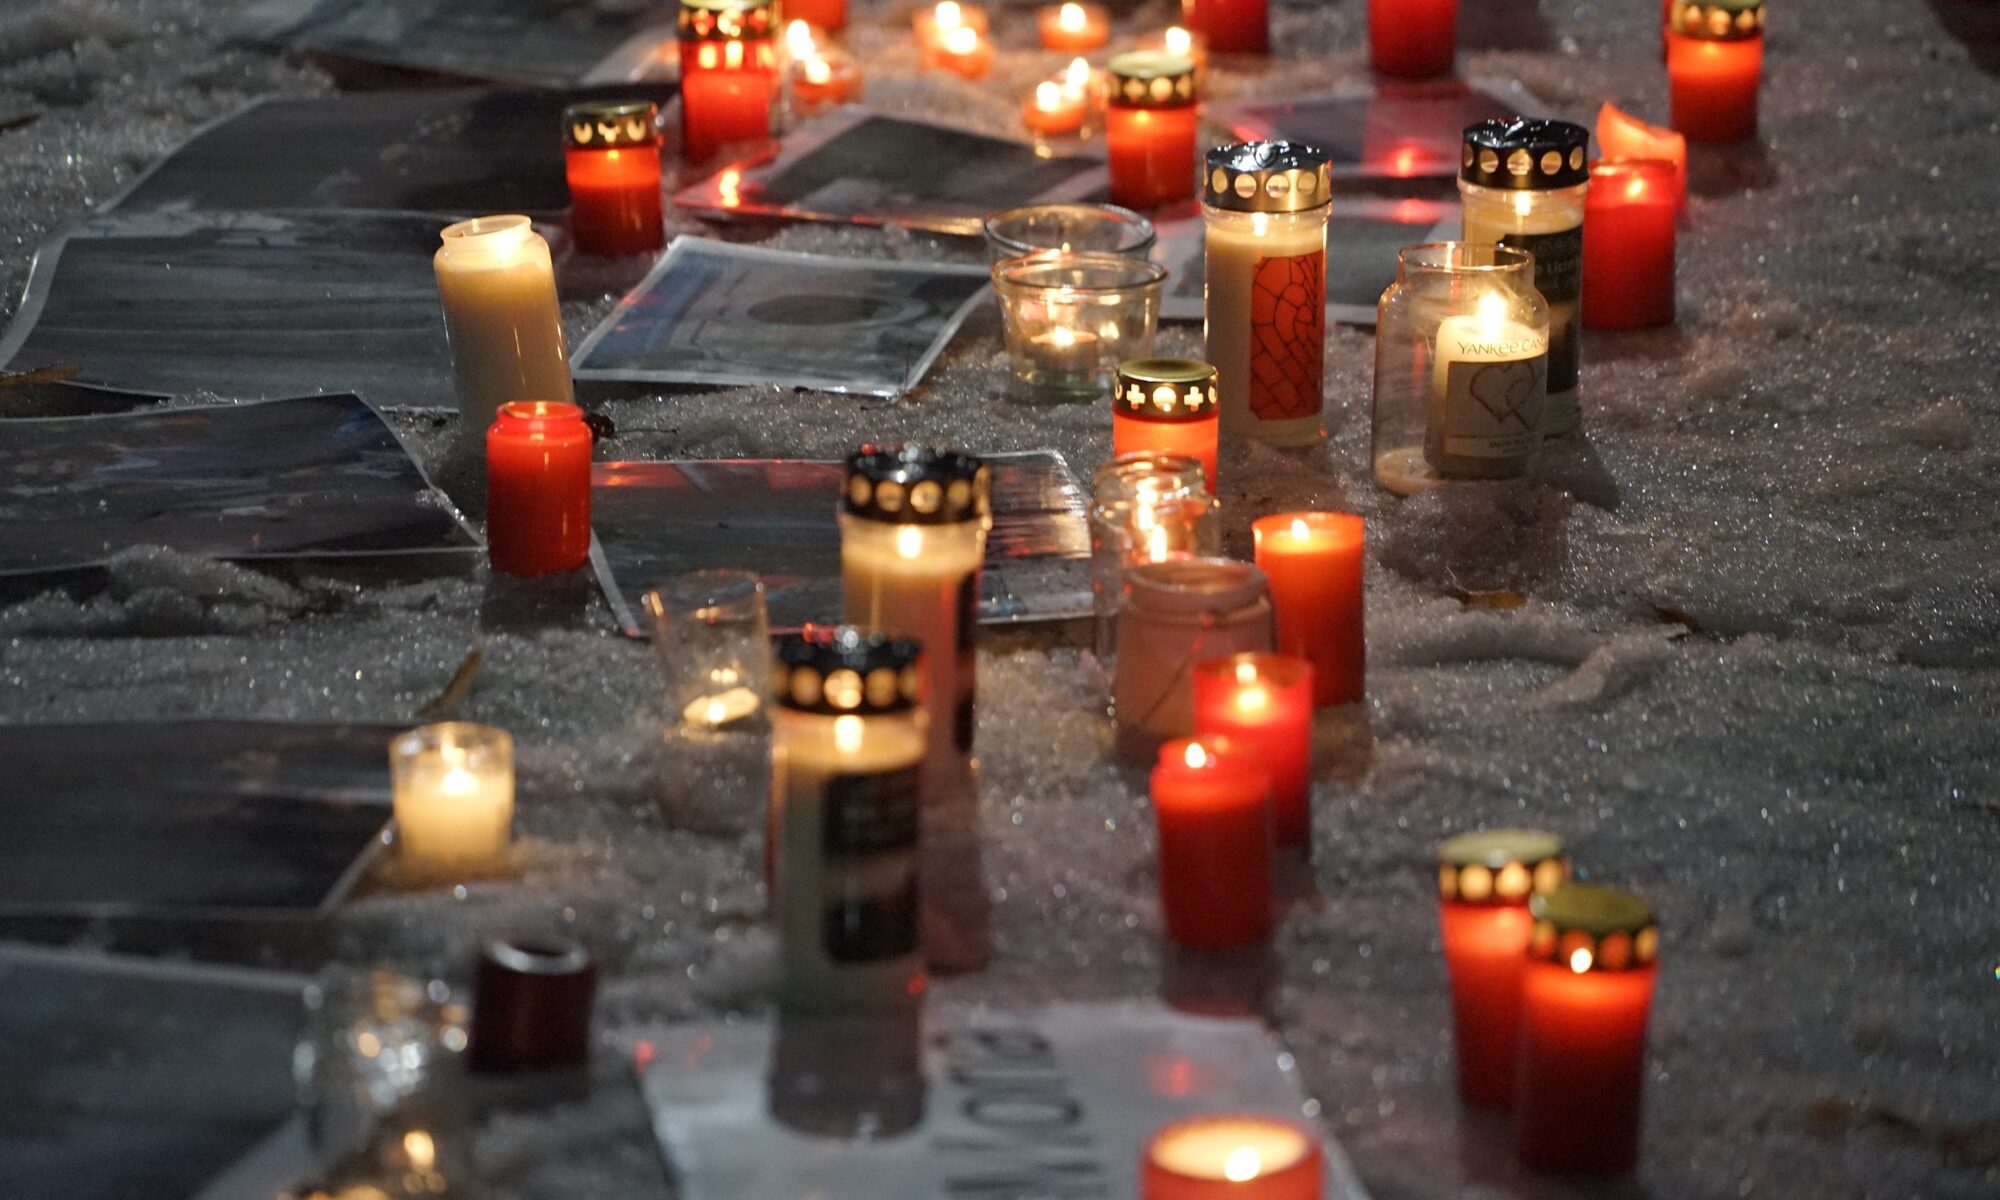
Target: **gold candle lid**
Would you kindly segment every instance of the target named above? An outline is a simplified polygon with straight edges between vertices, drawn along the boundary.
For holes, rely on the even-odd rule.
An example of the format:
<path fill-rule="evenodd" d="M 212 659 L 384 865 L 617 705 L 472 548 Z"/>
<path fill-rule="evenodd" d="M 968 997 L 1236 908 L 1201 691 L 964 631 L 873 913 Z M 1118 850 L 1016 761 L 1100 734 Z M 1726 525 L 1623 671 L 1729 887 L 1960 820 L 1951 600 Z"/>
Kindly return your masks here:
<path fill-rule="evenodd" d="M 1527 905 L 1531 896 L 1552 894 L 1569 879 L 1569 863 L 1565 849 L 1558 835 L 1536 830 L 1505 828 L 1464 833 L 1445 840 L 1438 848 L 1440 899 L 1480 905 Z"/>
<path fill-rule="evenodd" d="M 682 41 L 724 41 L 771 38 L 778 34 L 779 22 L 779 0 L 680 0 L 677 27 L 678 38 Z"/>
<path fill-rule="evenodd" d="M 1323 150 L 1303 143 L 1260 141 L 1213 148 L 1207 152 L 1203 200 L 1214 208 L 1251 213 L 1286 213 L 1307 211 L 1331 204 L 1331 157 Z"/>
<path fill-rule="evenodd" d="M 1199 360 L 1174 358 L 1129 359 L 1119 365 L 1112 397 L 1114 414 L 1145 421 L 1163 423 L 1184 423 L 1216 418 L 1218 411 L 1217 367 Z"/>
<path fill-rule="evenodd" d="M 917 641 L 864 631 L 850 626 L 809 626 L 803 632 L 779 639 L 775 648 L 772 693 L 779 705 L 790 710 L 828 716 L 881 715 L 912 710 L 919 704 L 920 684 L 916 669 L 922 650 Z"/>
<path fill-rule="evenodd" d="M 1678 35 L 1701 40 L 1746 40 L 1760 36 L 1764 32 L 1765 16 L 1762 0 L 1674 0 L 1669 13 L 1669 29 Z"/>
<path fill-rule="evenodd" d="M 848 457 L 843 505 L 845 512 L 856 517 L 895 524 L 942 525 L 990 518 L 991 469 L 978 457 L 957 451 L 911 443 L 898 445 L 864 445 Z"/>
<path fill-rule="evenodd" d="M 1537 895 L 1530 902 L 1530 910 L 1535 922 L 1528 951 L 1532 958 L 1562 963 L 1579 974 L 1591 971 L 1620 971 L 1650 966 L 1657 958 L 1659 938 L 1656 920 L 1649 907 L 1634 894 L 1601 885 L 1570 883 L 1545 896 Z"/>
<path fill-rule="evenodd" d="M 622 101 L 605 100 L 577 103 L 566 108 L 564 115 L 564 138 L 566 146 L 588 149 L 606 149 L 657 145 L 660 139 L 657 126 L 658 108 L 656 103 L 644 100 Z"/>
<path fill-rule="evenodd" d="M 1197 103 L 1196 66 L 1192 59 L 1162 51 L 1133 51 L 1113 57 L 1106 66 L 1112 82 L 1109 101 L 1118 107 L 1156 109 L 1183 108 Z"/>

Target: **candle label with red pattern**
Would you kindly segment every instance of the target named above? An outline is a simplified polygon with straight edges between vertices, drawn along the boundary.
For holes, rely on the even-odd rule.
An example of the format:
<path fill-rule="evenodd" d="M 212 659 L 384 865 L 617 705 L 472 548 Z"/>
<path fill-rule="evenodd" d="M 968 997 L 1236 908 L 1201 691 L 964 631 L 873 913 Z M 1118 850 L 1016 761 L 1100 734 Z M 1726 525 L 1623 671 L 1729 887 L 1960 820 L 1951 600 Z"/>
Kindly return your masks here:
<path fill-rule="evenodd" d="M 917 891 L 915 860 L 921 803 L 921 769 L 916 766 L 872 774 L 840 774 L 829 779 L 824 793 L 822 847 L 827 862 L 822 928 L 822 942 L 829 957 L 838 962 L 867 962 L 913 953 L 918 944 Z"/>
<path fill-rule="evenodd" d="M 1541 234 L 1507 233 L 1499 239 L 1498 245 L 1534 254 L 1534 284 L 1547 302 L 1550 313 L 1550 344 L 1548 354 L 1546 391 L 1553 396 L 1573 391 L 1578 388 L 1580 359 L 1579 328 L 1583 249 L 1583 231 L 1581 223 L 1571 229 Z"/>
<path fill-rule="evenodd" d="M 1448 366 L 1445 387 L 1443 445 L 1448 455 L 1485 458 L 1515 458 L 1532 452 L 1538 446 L 1545 387 L 1546 356 L 1496 362 L 1453 362 Z"/>
<path fill-rule="evenodd" d="M 1259 419 L 1276 421 L 1316 416 L 1322 410 L 1323 396 L 1326 267 L 1323 250 L 1312 254 L 1258 259 L 1252 283 L 1252 333 L 1250 408 Z"/>

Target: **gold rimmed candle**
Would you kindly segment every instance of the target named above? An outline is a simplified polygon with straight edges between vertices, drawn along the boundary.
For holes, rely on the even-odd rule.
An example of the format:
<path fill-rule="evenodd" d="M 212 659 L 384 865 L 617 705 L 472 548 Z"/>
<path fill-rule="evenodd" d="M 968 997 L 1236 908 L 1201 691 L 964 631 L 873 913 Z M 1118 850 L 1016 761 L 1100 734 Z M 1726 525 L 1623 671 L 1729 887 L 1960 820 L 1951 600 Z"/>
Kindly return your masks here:
<path fill-rule="evenodd" d="M 1322 1200 L 1324 1159 L 1315 1134 L 1297 1122 L 1256 1113 L 1204 1115 L 1177 1122 L 1159 1129 L 1146 1144 L 1141 1161 L 1141 1200 Z"/>
<path fill-rule="evenodd" d="M 1114 57 L 1106 68 L 1110 83 L 1107 101 L 1106 138 L 1112 203 L 1138 209 L 1156 208 L 1191 199 L 1195 194 L 1197 167 L 1198 99 L 1194 61 L 1158 52 L 1136 51 Z"/>
<path fill-rule="evenodd" d="M 726 147 L 762 142 L 770 136 L 773 110 L 779 91 L 779 11 L 777 0 L 680 0 L 678 33 L 681 46 L 682 155 L 688 162 L 707 162 Z"/>
<path fill-rule="evenodd" d="M 498 215 L 458 222 L 443 229 L 434 265 L 453 362 L 461 429 L 468 446 L 483 453 L 485 434 L 502 405 L 514 401 L 571 402 L 573 393 L 549 247 L 525 215 Z"/>
<path fill-rule="evenodd" d="M 1208 492 L 1215 493 L 1218 463 L 1219 409 L 1215 367 L 1193 359 L 1150 358 L 1127 360 L 1119 365 L 1112 394 L 1113 453 L 1115 457 L 1145 452 L 1191 457 L 1201 464 Z"/>
<path fill-rule="evenodd" d="M 514 800 L 513 742 L 507 731 L 467 722 L 449 722 L 419 727 L 397 737 L 389 746 L 394 811 L 401 857 L 408 866 L 430 874 L 477 874 L 503 867 L 510 843 Z"/>

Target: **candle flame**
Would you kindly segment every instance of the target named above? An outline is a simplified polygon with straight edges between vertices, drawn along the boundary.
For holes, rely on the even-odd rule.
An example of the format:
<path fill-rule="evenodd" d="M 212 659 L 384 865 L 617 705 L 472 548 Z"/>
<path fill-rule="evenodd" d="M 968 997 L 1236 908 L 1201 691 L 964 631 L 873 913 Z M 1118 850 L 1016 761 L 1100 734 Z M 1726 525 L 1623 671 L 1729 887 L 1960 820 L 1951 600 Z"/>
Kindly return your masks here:
<path fill-rule="evenodd" d="M 1269 693 L 1262 686 L 1252 686 L 1240 691 L 1237 698 L 1237 706 L 1247 714 L 1260 713 L 1269 707 Z"/>
<path fill-rule="evenodd" d="M 1064 72 L 1063 83 L 1066 89 L 1080 96 L 1087 91 L 1092 79 L 1092 69 L 1087 60 L 1081 57 L 1075 57 Z"/>
<path fill-rule="evenodd" d="M 934 8 L 934 22 L 939 31 L 959 27 L 963 22 L 963 16 L 960 5 L 953 0 L 941 0 Z"/>
<path fill-rule="evenodd" d="M 1042 112 L 1055 112 L 1062 106 L 1064 99 L 1062 86 L 1054 81 L 1045 81 L 1037 85 L 1034 100 L 1036 107 Z"/>
<path fill-rule="evenodd" d="M 830 81 L 832 71 L 831 67 L 825 60 L 817 58 L 809 58 L 802 64 L 802 73 L 807 82 L 818 84 L 823 84 Z"/>
<path fill-rule="evenodd" d="M 1505 319 L 1506 311 L 1506 298 L 1497 292 L 1489 292 L 1481 297 L 1477 305 L 1476 314 L 1482 328 L 1482 333 L 1488 336 L 1497 336 Z"/>
<path fill-rule="evenodd" d="M 1050 340 L 1052 345 L 1059 348 L 1070 348 L 1078 341 L 1075 332 L 1064 326 L 1057 326 L 1051 331 Z"/>
<path fill-rule="evenodd" d="M 1164 526 L 1154 525 L 1148 530 L 1146 551 L 1148 561 L 1155 562 L 1167 561 L 1169 550 L 1167 531 Z"/>
<path fill-rule="evenodd" d="M 741 169 L 730 168 L 723 171 L 718 178 L 717 187 L 720 204 L 725 208 L 735 208 L 741 206 L 741 200 L 739 188 L 742 176 Z"/>
<path fill-rule="evenodd" d="M 1303 541 L 1309 539 L 1309 525 L 1301 518 L 1293 518 L 1290 531 L 1291 535 L 1294 539 Z"/>
<path fill-rule="evenodd" d="M 1192 742 L 1187 747 L 1183 757 L 1188 768 L 1199 769 L 1206 767 L 1211 759 L 1201 744 L 1197 742 Z"/>
<path fill-rule="evenodd" d="M 440 789 L 445 795 L 459 797 L 470 795 L 476 790 L 476 778 L 471 772 L 461 767 L 452 766 L 444 775 L 440 783 Z"/>
<path fill-rule="evenodd" d="M 434 1139 L 424 1130 L 411 1130 L 404 1135 L 403 1147 L 411 1168 L 419 1172 L 428 1172 L 435 1166 L 436 1154 Z"/>
<path fill-rule="evenodd" d="M 834 725 L 834 738 L 837 751 L 844 754 L 853 754 L 858 752 L 862 744 L 863 724 L 861 717 L 850 715 L 836 717 Z"/>
<path fill-rule="evenodd" d="M 1532 212 L 1534 201 L 1533 192 L 1526 190 L 1513 192 L 1511 201 L 1516 215 L 1525 216 Z"/>
<path fill-rule="evenodd" d="M 787 24 L 785 37 L 787 49 L 795 59 L 808 59 L 814 55 L 816 48 L 811 28 L 804 20 L 793 20 Z"/>
<path fill-rule="evenodd" d="M 1241 662 L 1236 665 L 1235 672 L 1236 678 L 1239 684 L 1249 685 L 1257 682 L 1257 669 L 1253 662 Z"/>
<path fill-rule="evenodd" d="M 899 527 L 896 542 L 897 556 L 906 559 L 914 559 L 920 556 L 923 546 L 923 536 L 921 528 L 914 525 L 904 525 Z"/>
<path fill-rule="evenodd" d="M 707 722 L 713 725 L 721 724 L 727 716 L 727 707 L 719 697 L 711 697 L 707 699 L 704 714 Z"/>
<path fill-rule="evenodd" d="M 1078 3 L 1063 3 L 1058 14 L 1058 26 L 1066 32 L 1081 32 L 1085 25 L 1085 12 Z"/>
<path fill-rule="evenodd" d="M 1636 176 L 1629 180 L 1626 186 L 1626 191 L 1628 198 L 1636 199 L 1642 197 L 1646 191 L 1643 177 Z"/>
<path fill-rule="evenodd" d="M 946 32 L 942 41 L 943 48 L 951 54 L 961 56 L 970 54 L 977 48 L 979 40 L 978 32 L 969 26 L 959 26 Z"/>
<path fill-rule="evenodd" d="M 1232 1182 L 1245 1182 L 1256 1178 L 1261 1172 L 1261 1157 L 1255 1149 L 1250 1147 L 1239 1147 L 1231 1152 L 1224 1161 L 1223 1172 L 1225 1178 Z"/>
<path fill-rule="evenodd" d="M 1589 949 L 1580 947 L 1571 954 L 1569 964 L 1572 971 L 1579 974 L 1586 973 L 1591 967 L 1594 957 Z"/>
<path fill-rule="evenodd" d="M 1192 52 L 1192 36 L 1188 30 L 1178 26 L 1170 26 L 1163 35 L 1163 45 L 1167 52 L 1173 55 L 1185 57 Z"/>

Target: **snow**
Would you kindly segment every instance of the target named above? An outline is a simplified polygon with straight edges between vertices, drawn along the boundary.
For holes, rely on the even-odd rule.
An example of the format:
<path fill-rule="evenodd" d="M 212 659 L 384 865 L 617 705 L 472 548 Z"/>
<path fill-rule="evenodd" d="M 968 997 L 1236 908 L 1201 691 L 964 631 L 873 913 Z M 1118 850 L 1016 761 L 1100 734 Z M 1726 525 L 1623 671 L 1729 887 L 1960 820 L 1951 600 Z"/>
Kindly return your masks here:
<path fill-rule="evenodd" d="M 1223 464 L 1226 544 L 1247 555 L 1250 517 L 1289 506 L 1345 506 L 1369 518 L 1369 703 L 1319 718 L 1314 854 L 1269 955 L 1207 967 L 1162 950 L 1143 785 L 1110 762 L 1103 673 L 1058 633 L 990 635 L 980 660 L 986 878 L 995 898 L 993 967 L 941 985 L 943 995 L 1010 1002 L 1242 988 L 1288 1040 L 1327 1122 L 1376 1196 L 1991 1197 L 2000 1193 L 2000 1067 L 1994 865 L 2000 858 L 2000 564 L 1990 518 L 2000 506 L 1999 88 L 1914 0 L 1773 6 L 1759 145 L 1695 150 L 1675 328 L 1586 338 L 1586 446 L 1567 450 L 1539 482 L 1395 500 L 1366 476 L 1370 343 L 1364 330 L 1328 331 L 1331 440 L 1316 452 L 1232 448 Z M 49 594 L 0 610 L 0 716 L 12 722 L 234 714 L 307 719 L 413 720 L 476 643 L 487 657 L 462 716 L 510 727 L 522 746 L 517 873 L 455 891 L 411 890 L 387 871 L 333 920 L 334 953 L 464 977 L 478 932 L 563 927 L 594 946 L 608 966 L 599 1018 L 607 1034 L 757 1001 L 762 989 L 760 797 L 706 751 L 663 741 L 651 652 L 620 638 L 587 586 L 551 598 L 466 580 L 265 574 L 141 550 L 122 557 L 99 595 Z M 1588 876 L 1628 884 L 1655 904 L 1665 927 L 1642 1170 L 1625 1189 L 1515 1178 L 1499 1127 L 1461 1114 L 1454 1098 L 1429 854 L 1447 833 L 1505 822 L 1561 830 Z M 182 0 L 62 0 L 0 13 L 0 112 L 41 116 L 0 136 L 0 281 L 13 303 L 39 239 L 108 196 L 192 129 L 255 95 L 326 93 L 316 70 L 221 42 L 233 5 Z M 609 400 L 615 456 L 838 455 L 862 438 L 941 437 L 978 449 L 1059 448 L 1083 471 L 1109 453 L 1100 411 L 1010 405 L 991 316 L 963 333 L 923 389 L 900 403 L 743 388 Z M 1652 3 L 1467 6 L 1467 75 L 1518 78 L 1564 115 L 1587 122 L 1605 98 L 1656 120 L 1666 113 Z M 596 1096 L 494 1117 L 477 1147 L 502 1197 L 667 1194 L 609 1036 Z M 1006 129 L 1014 99 L 1061 57 L 1009 49 L 990 86 L 914 76 L 899 10 L 854 39 L 876 103 Z M 1363 5 L 1280 8 L 1268 72 L 1213 71 L 1215 95 L 1275 95 L 1364 79 Z M 781 248 L 979 261 L 980 246 L 897 233 L 793 227 L 770 237 Z M 310 947 L 187 935 L 172 951 L 311 967 Z M 424 417 L 400 426 L 440 479 L 454 430 Z M 616 298 L 609 285 L 565 307 L 573 344 Z M 1170 327 L 1162 352 L 1198 352 L 1197 330 Z"/>

